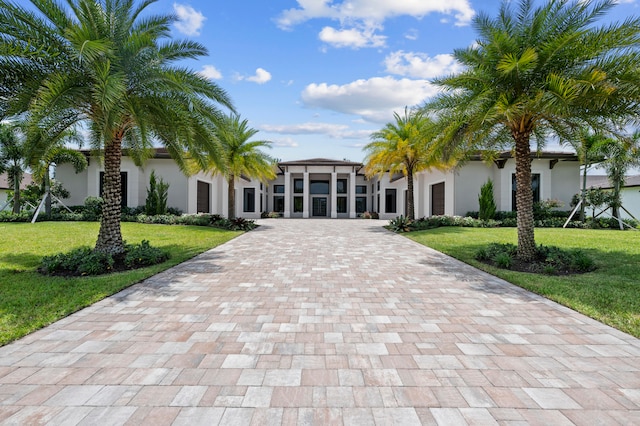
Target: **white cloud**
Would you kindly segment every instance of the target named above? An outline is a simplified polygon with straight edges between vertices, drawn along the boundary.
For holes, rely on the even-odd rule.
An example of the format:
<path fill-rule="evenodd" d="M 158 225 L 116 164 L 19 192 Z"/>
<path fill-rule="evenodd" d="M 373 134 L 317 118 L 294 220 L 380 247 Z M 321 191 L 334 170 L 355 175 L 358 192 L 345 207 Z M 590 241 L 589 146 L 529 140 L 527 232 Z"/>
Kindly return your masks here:
<path fill-rule="evenodd" d="M 374 34 L 376 28 L 374 27 L 365 28 L 361 30 L 355 28 L 338 30 L 331 27 L 324 27 L 319 34 L 319 38 L 324 42 L 338 48 L 347 47 L 357 49 L 367 47 L 384 47 L 386 42 L 386 37 L 384 36 Z"/>
<path fill-rule="evenodd" d="M 340 21 L 341 23 L 352 22 L 364 22 L 381 23 L 390 18 L 406 15 L 413 16 L 419 19 L 428 14 L 437 13 L 453 16 L 457 25 L 468 25 L 475 13 L 471 6 L 469 0 L 343 0 L 342 2 L 330 0 L 297 0 L 298 7 L 283 11 L 276 22 L 281 29 L 289 29 L 296 25 L 309 20 L 319 18 L 326 18 Z"/>
<path fill-rule="evenodd" d="M 283 139 L 278 139 L 272 140 L 272 145 L 273 147 L 286 148 L 295 148 L 299 146 L 298 143 L 291 138 L 281 138 Z"/>
<path fill-rule="evenodd" d="M 384 61 L 387 72 L 397 75 L 406 76 L 416 78 L 429 79 L 440 76 L 457 73 L 461 71 L 462 67 L 451 54 L 439 54 L 432 58 L 423 53 L 405 52 L 401 50 L 389 54 Z"/>
<path fill-rule="evenodd" d="M 389 76 L 372 78 L 367 80 L 362 79 L 343 85 L 331 85 L 324 83 L 308 85 L 301 94 L 302 101 L 308 107 L 326 109 L 342 113 L 357 115 L 369 122 L 380 123 L 385 123 L 392 119 L 393 111 L 401 111 L 406 106 L 414 106 L 422 103 L 428 98 L 436 95 L 439 90 L 428 81 L 423 79 L 414 80 L 405 78 L 399 80 Z"/>
<path fill-rule="evenodd" d="M 416 29 L 408 29 L 404 35 L 404 36 L 406 39 L 414 41 L 418 39 L 419 35 L 419 31 Z"/>
<path fill-rule="evenodd" d="M 178 20 L 175 25 L 179 32 L 189 36 L 198 36 L 205 20 L 208 19 L 200 12 L 195 10 L 193 7 L 177 3 L 173 4 L 174 11 L 177 16 Z"/>
<path fill-rule="evenodd" d="M 305 123 L 288 125 L 264 125 L 260 126 L 260 129 L 267 132 L 282 134 L 303 135 L 319 134 L 326 135 L 336 139 L 356 139 L 367 138 L 374 130 L 351 130 L 348 125 L 328 123 L 320 123 L 309 122 Z"/>
<path fill-rule="evenodd" d="M 256 75 L 246 77 L 246 76 L 237 75 L 236 78 L 238 80 L 245 80 L 259 84 L 263 84 L 271 80 L 272 74 L 262 68 L 257 68 L 255 74 Z"/>
<path fill-rule="evenodd" d="M 198 73 L 206 78 L 213 80 L 218 80 L 223 78 L 222 74 L 221 73 L 215 66 L 211 65 L 204 65 L 201 71 Z"/>

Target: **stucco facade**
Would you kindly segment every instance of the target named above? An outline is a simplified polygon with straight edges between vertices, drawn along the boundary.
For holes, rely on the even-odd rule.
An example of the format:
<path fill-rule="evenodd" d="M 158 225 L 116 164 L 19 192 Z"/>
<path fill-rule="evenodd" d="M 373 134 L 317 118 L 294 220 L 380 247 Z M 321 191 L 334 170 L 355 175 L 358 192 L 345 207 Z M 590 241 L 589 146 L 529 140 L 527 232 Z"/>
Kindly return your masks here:
<path fill-rule="evenodd" d="M 407 182 L 404 175 L 365 177 L 362 163 L 324 159 L 278 162 L 276 179 L 265 183 L 242 177 L 237 179 L 235 186 L 236 215 L 247 218 L 259 218 L 262 213 L 275 212 L 286 218 L 354 218 L 365 212 L 376 212 L 382 220 L 407 214 Z M 414 179 L 415 216 L 422 217 L 441 214 L 450 215 L 463 215 L 470 211 L 477 211 L 480 188 L 489 178 L 494 182 L 494 193 L 498 210 L 513 210 L 515 162 L 507 152 L 493 162 L 488 164 L 477 157 L 450 171 L 431 170 L 417 173 Z M 138 167 L 127 157 L 123 157 L 122 165 L 124 205 L 134 207 L 145 204 L 150 173 L 154 170 L 157 176 L 169 183 L 168 206 L 177 208 L 186 213 L 212 213 L 226 216 L 228 184 L 222 176 L 202 173 L 186 177 L 164 150 L 157 150 L 155 157 L 147 161 L 143 167 Z M 532 160 L 534 195 L 538 200 L 558 199 L 568 208 L 571 198 L 579 189 L 579 164 L 574 154 L 544 153 L 535 156 Z M 99 196 L 102 167 L 101 161 L 91 158 L 88 169 L 77 176 L 69 165 L 61 165 L 56 171 L 56 177 L 71 193 L 70 205 L 81 205 L 87 196 Z"/>

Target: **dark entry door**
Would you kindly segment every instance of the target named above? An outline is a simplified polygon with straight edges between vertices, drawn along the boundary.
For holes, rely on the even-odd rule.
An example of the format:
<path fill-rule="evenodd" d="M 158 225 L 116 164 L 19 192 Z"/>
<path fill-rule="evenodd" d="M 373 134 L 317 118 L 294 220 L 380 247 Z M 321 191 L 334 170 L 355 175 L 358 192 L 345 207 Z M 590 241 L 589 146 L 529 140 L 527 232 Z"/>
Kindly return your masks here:
<path fill-rule="evenodd" d="M 326 217 L 327 215 L 327 198 L 325 197 L 314 197 L 313 199 L 312 214 L 314 216 L 322 216 Z"/>
<path fill-rule="evenodd" d="M 202 181 L 197 181 L 197 213 L 210 213 L 210 184 Z"/>
<path fill-rule="evenodd" d="M 432 185 L 431 198 L 431 215 L 444 215 L 445 209 L 445 182 Z"/>

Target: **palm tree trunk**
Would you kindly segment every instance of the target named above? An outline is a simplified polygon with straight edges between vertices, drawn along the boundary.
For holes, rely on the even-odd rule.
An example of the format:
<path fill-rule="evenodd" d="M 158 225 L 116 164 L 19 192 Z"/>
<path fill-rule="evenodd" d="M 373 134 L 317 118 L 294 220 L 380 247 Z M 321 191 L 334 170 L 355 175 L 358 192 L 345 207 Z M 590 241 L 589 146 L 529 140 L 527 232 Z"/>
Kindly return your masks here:
<path fill-rule="evenodd" d="M 585 201 L 586 196 L 587 176 L 587 167 L 586 160 L 584 164 L 583 179 L 582 191 L 581 198 L 582 203 L 581 201 L 580 221 L 584 223 L 585 221 L 585 210 L 586 199 Z"/>
<path fill-rule="evenodd" d="M 235 217 L 235 175 L 230 175 L 228 179 L 228 219 L 234 219 Z"/>
<path fill-rule="evenodd" d="M 46 217 L 50 219 L 51 215 L 51 210 L 52 204 L 50 190 L 51 190 L 50 185 L 50 176 L 49 167 L 47 166 L 44 176 L 44 196 L 46 197 L 45 202 L 45 213 Z"/>
<path fill-rule="evenodd" d="M 518 241 L 517 255 L 520 260 L 527 262 L 534 260 L 536 249 L 534 235 L 533 200 L 533 194 L 531 184 L 531 163 L 529 137 L 529 133 L 525 132 L 514 132 L 513 136 L 515 140 L 516 180 L 516 197 L 517 219 Z"/>
<path fill-rule="evenodd" d="M 415 220 L 414 195 L 413 169 L 408 167 L 407 170 L 407 217 L 410 220 Z"/>
<path fill-rule="evenodd" d="M 104 159 L 104 163 L 103 198 L 102 215 L 98 239 L 95 248 L 96 251 L 113 254 L 119 254 L 124 252 L 124 245 L 121 233 L 120 221 L 121 219 L 121 201 L 122 197 L 121 188 L 121 157 L 122 149 L 121 145 L 122 133 L 120 133 L 109 143 L 105 144 Z"/>
<path fill-rule="evenodd" d="M 14 176 L 13 181 L 14 186 L 13 211 L 14 214 L 19 214 L 21 209 L 20 190 L 20 181 L 18 178 L 18 176 Z"/>

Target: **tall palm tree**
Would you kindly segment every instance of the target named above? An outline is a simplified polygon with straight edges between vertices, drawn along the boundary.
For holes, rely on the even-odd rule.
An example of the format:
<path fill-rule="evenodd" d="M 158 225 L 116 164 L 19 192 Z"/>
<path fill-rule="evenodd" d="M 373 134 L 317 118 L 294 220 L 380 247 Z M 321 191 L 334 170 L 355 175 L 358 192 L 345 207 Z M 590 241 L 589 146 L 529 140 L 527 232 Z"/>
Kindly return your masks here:
<path fill-rule="evenodd" d="M 412 220 L 415 218 L 414 197 L 414 176 L 416 172 L 435 167 L 441 168 L 446 166 L 433 142 L 435 138 L 435 123 L 427 116 L 419 111 L 409 111 L 406 107 L 403 115 L 394 112 L 394 122 L 387 123 L 382 129 L 371 134 L 372 141 L 363 148 L 367 154 L 365 160 L 365 172 L 368 177 L 376 175 L 382 176 L 387 173 L 391 176 L 396 173 L 403 173 L 407 180 L 407 217 Z"/>
<path fill-rule="evenodd" d="M 186 171 L 190 159 L 203 164 L 218 149 L 211 131 L 221 116 L 216 104 L 231 108 L 231 101 L 221 88 L 191 70 L 175 65 L 177 61 L 196 58 L 207 54 L 206 49 L 199 42 L 170 40 L 170 27 L 176 18 L 170 15 L 141 16 L 155 0 L 67 0 L 60 2 L 45 0 L 29 0 L 38 11 L 33 12 L 14 2 L 0 0 L 0 87 L 0 115 L 18 114 L 28 111 L 32 129 L 57 126 L 62 130 L 83 121 L 88 124 L 93 148 L 101 149 L 104 159 L 103 210 L 96 250 L 116 254 L 125 251 L 120 228 L 121 196 L 120 168 L 123 147 L 139 164 L 149 156 L 154 142 L 164 145 L 181 168 Z"/>
<path fill-rule="evenodd" d="M 20 186 L 27 166 L 27 151 L 25 141 L 18 136 L 17 132 L 18 128 L 14 125 L 0 123 L 0 173 L 7 173 L 7 179 L 9 186 L 13 186 L 13 213 L 17 214 L 20 213 L 21 207 Z"/>
<path fill-rule="evenodd" d="M 230 114 L 222 119 L 220 124 L 214 130 L 216 136 L 221 145 L 221 155 L 219 159 L 223 164 L 213 164 L 210 168 L 224 176 L 228 184 L 228 219 L 235 219 L 235 180 L 243 176 L 258 179 L 263 182 L 275 178 L 275 162 L 271 157 L 260 150 L 260 148 L 271 148 L 271 142 L 264 140 L 248 141 L 259 132 L 255 129 L 250 128 L 246 119 L 242 120 L 238 114 Z M 214 162 L 219 158 L 213 158 Z"/>
<path fill-rule="evenodd" d="M 516 192 L 518 239 L 518 257 L 524 261 L 533 260 L 536 250 L 534 232 L 531 174 L 532 142 L 541 147 L 550 131 L 567 139 L 571 130 L 582 126 L 607 129 L 613 121 L 627 119 L 637 113 L 637 106 L 640 99 L 640 53 L 637 48 L 640 37 L 640 19 L 631 16 L 623 22 L 598 26 L 596 22 L 616 4 L 616 0 L 584 1 L 551 0 L 536 8 L 533 0 L 520 0 L 516 3 L 504 0 L 495 19 L 481 12 L 473 20 L 479 37 L 471 47 L 454 51 L 454 57 L 464 66 L 461 73 L 435 80 L 444 91 L 426 106 L 429 110 L 437 111 L 447 125 L 441 134 L 443 142 L 473 149 L 483 148 L 514 149 L 516 165 Z"/>

